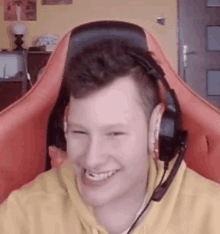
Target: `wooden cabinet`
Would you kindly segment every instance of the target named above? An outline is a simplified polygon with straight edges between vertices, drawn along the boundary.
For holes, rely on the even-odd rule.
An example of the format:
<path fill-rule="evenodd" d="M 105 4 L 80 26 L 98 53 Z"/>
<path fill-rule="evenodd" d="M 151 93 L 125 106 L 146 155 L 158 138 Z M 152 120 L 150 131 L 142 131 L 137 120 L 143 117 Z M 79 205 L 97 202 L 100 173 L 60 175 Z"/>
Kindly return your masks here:
<path fill-rule="evenodd" d="M 25 52 L 20 51 L 18 52 L 9 52 L 5 51 L 7 52 L 0 52 L 0 111 L 4 109 L 11 104 L 20 98 L 21 98 L 21 96 L 25 94 L 27 90 L 27 80 L 25 71 L 26 67 L 26 56 Z"/>
<path fill-rule="evenodd" d="M 0 84 L 0 111 L 1 111 L 22 97 L 22 82 L 20 81 L 2 81 L 1 79 Z"/>
<path fill-rule="evenodd" d="M 51 52 L 25 51 L 14 51 L 10 52 L 0 52 L 0 111 L 1 111 L 14 102 L 21 98 L 27 91 L 31 89 L 32 85 L 37 81 L 37 77 L 39 72 L 46 64 L 50 56 Z M 30 80 L 28 80 L 28 73 L 30 76 Z"/>
<path fill-rule="evenodd" d="M 51 52 L 41 52 L 29 51 L 27 54 L 28 67 L 28 71 L 30 75 L 32 83 L 34 84 L 37 80 L 37 76 L 38 76 L 40 70 L 45 66 L 46 66 L 48 60 L 51 54 Z"/>

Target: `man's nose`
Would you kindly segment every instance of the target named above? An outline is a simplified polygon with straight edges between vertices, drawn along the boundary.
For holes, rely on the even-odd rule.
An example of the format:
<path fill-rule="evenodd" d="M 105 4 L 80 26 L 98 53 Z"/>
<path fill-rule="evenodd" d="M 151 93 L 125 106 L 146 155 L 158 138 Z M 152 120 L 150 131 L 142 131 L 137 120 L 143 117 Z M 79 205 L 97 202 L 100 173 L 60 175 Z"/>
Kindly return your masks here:
<path fill-rule="evenodd" d="M 87 147 L 83 158 L 84 158 L 83 163 L 85 167 L 86 168 L 93 171 L 99 171 L 105 163 L 107 159 L 107 155 L 104 148 L 105 148 L 102 139 L 99 138 L 101 137 L 95 136 L 91 136 Z"/>

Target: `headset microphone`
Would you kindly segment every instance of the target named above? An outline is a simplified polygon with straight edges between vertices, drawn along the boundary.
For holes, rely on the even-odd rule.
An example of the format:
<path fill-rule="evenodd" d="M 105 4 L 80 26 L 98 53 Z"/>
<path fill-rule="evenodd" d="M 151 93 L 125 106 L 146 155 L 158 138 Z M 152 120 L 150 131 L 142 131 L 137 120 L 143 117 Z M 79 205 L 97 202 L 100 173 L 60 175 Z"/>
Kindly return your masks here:
<path fill-rule="evenodd" d="M 161 185 L 159 183 L 159 185 L 154 192 L 152 198 L 153 201 L 155 201 L 159 202 L 163 197 L 167 191 L 173 180 L 179 168 L 184 157 L 185 151 L 187 147 L 187 144 L 188 132 L 184 130 L 180 131 L 179 132 L 179 146 L 177 150 L 176 157 L 178 154 L 178 156 L 172 169 L 166 181 Z"/>

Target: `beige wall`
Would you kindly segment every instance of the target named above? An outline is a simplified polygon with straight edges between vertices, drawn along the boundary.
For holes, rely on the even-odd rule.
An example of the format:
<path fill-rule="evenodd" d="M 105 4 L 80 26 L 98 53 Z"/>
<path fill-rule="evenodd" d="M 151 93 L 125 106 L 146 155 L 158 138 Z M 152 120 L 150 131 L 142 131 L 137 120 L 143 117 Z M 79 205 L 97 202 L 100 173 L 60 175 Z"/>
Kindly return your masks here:
<path fill-rule="evenodd" d="M 161 44 L 175 70 L 177 70 L 177 26 L 177 0 L 73 0 L 73 5 L 63 5 L 49 6 L 41 5 L 41 0 L 37 0 L 37 21 L 28 21 L 29 31 L 25 38 L 25 46 L 31 46 L 34 39 L 43 34 L 50 33 L 59 34 L 61 38 L 69 29 L 79 24 L 93 20 L 110 19 L 115 19 L 128 21 L 136 23 L 151 31 L 154 34 Z M 0 6 L 0 27 L 1 31 L 0 44 L 0 48 L 12 48 L 14 39 L 10 38 L 7 28 L 11 22 L 7 21 L 4 21 L 3 6 Z M 165 28 L 156 24 L 156 16 L 166 16 L 167 19 Z"/>

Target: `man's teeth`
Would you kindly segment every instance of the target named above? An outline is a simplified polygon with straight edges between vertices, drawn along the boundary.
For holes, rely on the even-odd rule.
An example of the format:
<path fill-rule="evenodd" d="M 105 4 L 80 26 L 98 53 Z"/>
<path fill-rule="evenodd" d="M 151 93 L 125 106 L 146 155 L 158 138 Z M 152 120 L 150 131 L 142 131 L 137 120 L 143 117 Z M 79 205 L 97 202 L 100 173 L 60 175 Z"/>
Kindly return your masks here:
<path fill-rule="evenodd" d="M 85 174 L 87 178 L 89 178 L 91 180 L 96 181 L 100 181 L 106 179 L 114 174 L 115 174 L 116 170 L 104 173 L 97 173 L 99 174 L 90 172 L 87 170 L 86 170 Z"/>

